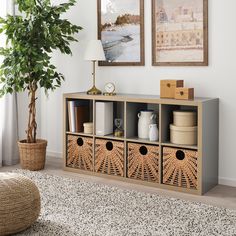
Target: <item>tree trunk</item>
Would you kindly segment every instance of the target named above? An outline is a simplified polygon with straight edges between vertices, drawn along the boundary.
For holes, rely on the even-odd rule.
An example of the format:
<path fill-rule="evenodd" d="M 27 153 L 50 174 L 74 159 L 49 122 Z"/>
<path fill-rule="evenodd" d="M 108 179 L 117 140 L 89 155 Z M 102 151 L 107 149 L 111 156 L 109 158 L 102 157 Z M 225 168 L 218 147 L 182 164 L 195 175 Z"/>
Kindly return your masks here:
<path fill-rule="evenodd" d="M 37 128 L 36 117 L 36 90 L 37 90 L 36 86 L 32 86 L 30 89 L 29 94 L 30 99 L 30 103 L 28 107 L 29 109 L 28 126 L 27 131 L 26 129 L 27 139 L 27 143 L 36 143 L 36 132 Z"/>

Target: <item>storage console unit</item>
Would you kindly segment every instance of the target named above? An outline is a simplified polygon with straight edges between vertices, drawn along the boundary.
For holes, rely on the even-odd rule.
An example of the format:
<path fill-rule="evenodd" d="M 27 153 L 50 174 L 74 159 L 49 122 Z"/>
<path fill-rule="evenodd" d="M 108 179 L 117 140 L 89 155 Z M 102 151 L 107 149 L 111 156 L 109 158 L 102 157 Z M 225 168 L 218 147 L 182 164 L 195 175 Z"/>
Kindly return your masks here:
<path fill-rule="evenodd" d="M 201 195 L 203 194 L 218 184 L 218 164 L 219 110 L 219 100 L 210 98 L 197 98 L 188 101 L 171 99 L 162 99 L 158 96 L 141 95 L 119 94 L 115 96 L 91 95 L 84 93 L 73 93 L 69 94 L 64 94 L 63 100 L 64 108 L 63 136 L 64 148 L 64 170 L 81 173 L 85 173 L 109 178 L 113 178 L 132 183 L 137 183 L 167 189 L 191 193 Z M 194 146 L 174 144 L 170 142 L 170 126 L 173 122 L 173 111 L 180 110 L 195 111 L 197 115 L 197 145 Z M 113 102 L 113 118 L 121 118 L 123 121 L 124 137 L 116 137 L 112 134 L 104 135 L 96 135 L 96 115 L 96 102 L 107 102 Z M 89 106 L 90 114 L 87 122 L 93 122 L 93 134 L 86 134 L 82 132 L 70 132 L 68 113 L 68 101 L 86 101 Z M 137 114 L 144 109 L 153 110 L 157 115 L 157 120 L 159 132 L 159 141 L 150 141 L 147 139 L 139 139 L 137 134 L 138 126 L 138 118 Z"/>

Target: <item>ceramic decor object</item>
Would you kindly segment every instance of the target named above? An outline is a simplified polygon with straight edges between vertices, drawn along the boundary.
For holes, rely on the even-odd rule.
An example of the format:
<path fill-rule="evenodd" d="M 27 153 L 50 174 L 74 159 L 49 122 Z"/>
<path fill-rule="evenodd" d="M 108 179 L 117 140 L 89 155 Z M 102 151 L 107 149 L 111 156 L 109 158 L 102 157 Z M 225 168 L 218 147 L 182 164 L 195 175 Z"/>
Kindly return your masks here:
<path fill-rule="evenodd" d="M 158 141 L 159 137 L 159 132 L 157 126 L 157 124 L 150 124 L 149 127 L 149 140 L 152 141 Z"/>
<path fill-rule="evenodd" d="M 155 124 L 156 122 L 156 114 L 154 114 L 153 110 L 145 110 L 138 113 L 138 119 L 139 117 L 138 124 L 138 138 L 143 139 L 149 139 L 149 128 L 150 124 Z"/>

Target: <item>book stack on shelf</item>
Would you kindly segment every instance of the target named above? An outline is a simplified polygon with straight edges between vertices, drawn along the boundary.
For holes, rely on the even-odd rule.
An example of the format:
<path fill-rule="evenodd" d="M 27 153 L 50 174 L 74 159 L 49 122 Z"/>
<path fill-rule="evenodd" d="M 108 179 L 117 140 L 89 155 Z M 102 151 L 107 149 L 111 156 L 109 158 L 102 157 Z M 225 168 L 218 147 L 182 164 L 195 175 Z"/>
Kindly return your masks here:
<path fill-rule="evenodd" d="M 71 132 L 77 132 L 75 133 L 83 132 L 83 125 L 84 123 L 89 121 L 89 101 L 77 100 L 70 100 L 72 101 L 68 101 L 68 112 L 69 130 Z"/>

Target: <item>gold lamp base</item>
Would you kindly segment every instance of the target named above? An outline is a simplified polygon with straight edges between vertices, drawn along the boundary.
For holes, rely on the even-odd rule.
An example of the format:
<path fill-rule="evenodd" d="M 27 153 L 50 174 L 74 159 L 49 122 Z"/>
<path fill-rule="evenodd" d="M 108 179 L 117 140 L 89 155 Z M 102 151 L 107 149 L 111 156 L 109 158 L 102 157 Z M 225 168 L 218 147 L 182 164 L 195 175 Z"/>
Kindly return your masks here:
<path fill-rule="evenodd" d="M 94 86 L 89 90 L 88 89 L 87 94 L 90 95 L 100 95 L 103 93 L 101 91 Z"/>

